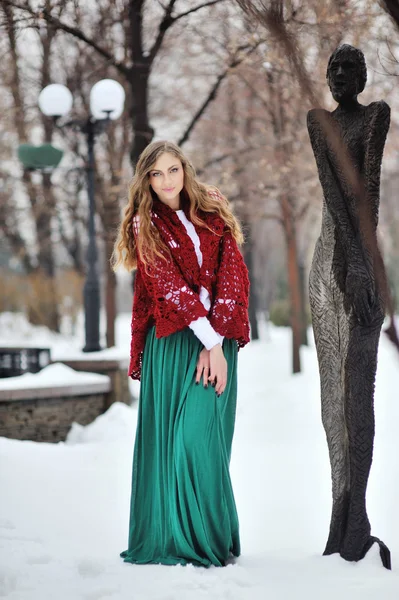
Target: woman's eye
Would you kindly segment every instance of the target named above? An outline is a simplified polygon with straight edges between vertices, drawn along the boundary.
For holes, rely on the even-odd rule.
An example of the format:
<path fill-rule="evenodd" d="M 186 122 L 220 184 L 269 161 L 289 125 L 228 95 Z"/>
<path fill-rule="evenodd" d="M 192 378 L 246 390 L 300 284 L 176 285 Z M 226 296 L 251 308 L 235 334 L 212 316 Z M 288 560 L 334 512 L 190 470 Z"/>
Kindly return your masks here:
<path fill-rule="evenodd" d="M 151 176 L 155 177 L 159 175 L 159 173 L 156 172 L 151 174 L 153 175 Z"/>
<path fill-rule="evenodd" d="M 176 167 L 172 169 L 171 172 L 177 172 L 178 170 L 178 168 Z"/>

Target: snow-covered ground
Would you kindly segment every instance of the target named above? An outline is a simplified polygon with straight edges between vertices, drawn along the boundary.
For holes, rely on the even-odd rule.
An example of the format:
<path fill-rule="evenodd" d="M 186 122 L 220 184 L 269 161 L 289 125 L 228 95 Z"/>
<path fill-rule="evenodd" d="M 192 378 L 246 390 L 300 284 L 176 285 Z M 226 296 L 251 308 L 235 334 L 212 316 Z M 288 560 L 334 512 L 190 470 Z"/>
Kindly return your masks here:
<path fill-rule="evenodd" d="M 87 427 L 74 426 L 66 443 L 49 444 L 0 439 L 0 597 L 15 600 L 337 600 L 397 600 L 399 596 L 399 484 L 397 423 L 399 418 L 399 356 L 386 339 L 382 339 L 376 390 L 376 434 L 374 460 L 368 490 L 368 510 L 374 533 L 387 543 L 392 552 L 393 572 L 382 569 L 376 547 L 359 563 L 347 563 L 338 556 L 321 557 L 327 536 L 331 502 L 329 460 L 320 414 L 317 362 L 313 346 L 302 350 L 303 374 L 290 376 L 290 339 L 288 330 L 272 328 L 262 341 L 253 343 L 239 354 L 239 402 L 231 468 L 241 526 L 242 555 L 234 565 L 223 568 L 140 566 L 123 563 L 118 553 L 126 548 L 133 444 L 137 408 L 118 404 Z M 121 319 L 118 324 L 119 346 L 128 353 L 128 319 Z"/>

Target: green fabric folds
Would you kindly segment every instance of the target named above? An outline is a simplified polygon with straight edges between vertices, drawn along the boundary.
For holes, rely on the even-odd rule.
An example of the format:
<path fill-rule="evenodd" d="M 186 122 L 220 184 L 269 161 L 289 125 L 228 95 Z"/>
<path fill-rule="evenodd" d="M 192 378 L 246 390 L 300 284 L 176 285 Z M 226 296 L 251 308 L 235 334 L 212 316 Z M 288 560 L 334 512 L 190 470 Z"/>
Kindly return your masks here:
<path fill-rule="evenodd" d="M 240 555 L 239 525 L 229 471 L 230 456 L 235 420 L 237 389 L 237 345 L 234 340 L 224 339 L 223 349 L 228 365 L 228 382 L 225 392 L 218 398 L 213 387 L 204 388 L 203 384 L 196 385 L 195 376 L 197 359 L 203 346 L 189 328 L 157 340 L 153 327 L 148 333 L 144 352 L 138 420 L 134 452 L 128 550 L 120 553 L 126 562 L 141 564 L 158 563 L 173 565 L 190 563 L 207 567 L 211 565 L 223 566 L 228 557 Z"/>

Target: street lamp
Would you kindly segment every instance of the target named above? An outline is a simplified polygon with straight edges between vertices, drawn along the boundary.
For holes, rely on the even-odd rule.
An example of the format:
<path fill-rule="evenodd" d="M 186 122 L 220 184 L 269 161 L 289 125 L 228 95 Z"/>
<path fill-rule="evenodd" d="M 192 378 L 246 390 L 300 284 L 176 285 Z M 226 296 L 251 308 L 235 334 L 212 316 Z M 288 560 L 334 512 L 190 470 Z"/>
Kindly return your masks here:
<path fill-rule="evenodd" d="M 96 83 L 91 90 L 90 97 L 90 115 L 83 121 L 73 120 L 62 123 L 58 119 L 66 116 L 71 109 L 73 101 L 72 95 L 68 88 L 59 84 L 50 84 L 41 91 L 38 102 L 41 110 L 45 115 L 54 119 L 59 127 L 71 127 L 80 131 L 86 135 L 88 152 L 87 167 L 87 175 L 89 206 L 89 215 L 88 230 L 89 240 L 87 254 L 87 271 L 84 289 L 85 341 L 84 352 L 92 352 L 100 350 L 100 289 L 97 265 L 98 254 L 95 233 L 94 162 L 94 148 L 95 136 L 103 132 L 110 121 L 119 118 L 123 111 L 125 96 L 124 88 L 116 81 L 111 79 L 105 79 Z"/>

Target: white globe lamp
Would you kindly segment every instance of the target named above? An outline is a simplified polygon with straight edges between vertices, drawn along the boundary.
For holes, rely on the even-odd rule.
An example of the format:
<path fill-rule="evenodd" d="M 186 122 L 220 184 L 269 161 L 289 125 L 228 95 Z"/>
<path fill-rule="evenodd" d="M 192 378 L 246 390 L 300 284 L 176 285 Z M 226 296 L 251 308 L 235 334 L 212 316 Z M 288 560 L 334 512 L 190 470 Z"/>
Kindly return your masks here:
<path fill-rule="evenodd" d="M 59 117 L 64 116 L 71 111 L 73 100 L 71 92 L 66 86 L 59 84 L 50 84 L 41 91 L 38 101 L 40 109 L 45 116 L 54 117 Z"/>
<path fill-rule="evenodd" d="M 95 119 L 105 119 L 108 115 L 111 120 L 117 120 L 123 113 L 125 97 L 125 92 L 121 84 L 114 80 L 110 79 L 99 80 L 92 88 L 90 95 L 90 107 L 92 115 Z"/>

